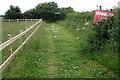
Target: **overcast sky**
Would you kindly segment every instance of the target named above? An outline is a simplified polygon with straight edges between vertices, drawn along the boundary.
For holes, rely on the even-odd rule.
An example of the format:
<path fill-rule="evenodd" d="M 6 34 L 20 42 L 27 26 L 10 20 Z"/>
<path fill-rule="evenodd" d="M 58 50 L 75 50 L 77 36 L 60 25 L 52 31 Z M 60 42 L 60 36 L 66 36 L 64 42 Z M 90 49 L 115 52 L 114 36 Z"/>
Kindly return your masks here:
<path fill-rule="evenodd" d="M 117 4 L 120 0 L 1 0 L 0 5 L 0 15 L 3 15 L 5 12 L 6 11 L 8 10 L 10 5 L 19 6 L 22 12 L 26 12 L 25 11 L 35 7 L 36 5 L 37 7 L 37 4 L 46 2 L 50 2 L 53 1 L 57 3 L 59 7 L 67 7 L 72 6 L 70 7 L 74 8 L 75 11 L 79 11 L 80 12 L 85 11 L 89 11 L 97 9 L 96 5 L 97 6 L 98 5 L 102 5 L 104 10 L 105 9 L 107 9 L 105 8 L 109 9 L 113 7 L 113 6 L 117 6 Z"/>

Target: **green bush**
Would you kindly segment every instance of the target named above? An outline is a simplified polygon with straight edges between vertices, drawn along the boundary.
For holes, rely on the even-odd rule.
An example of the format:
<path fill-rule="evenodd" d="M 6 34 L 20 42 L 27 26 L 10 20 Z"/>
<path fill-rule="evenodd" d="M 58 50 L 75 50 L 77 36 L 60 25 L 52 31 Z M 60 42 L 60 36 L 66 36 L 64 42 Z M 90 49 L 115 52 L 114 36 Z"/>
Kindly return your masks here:
<path fill-rule="evenodd" d="M 117 13 L 117 15 L 110 19 L 109 19 L 106 21 L 99 22 L 97 26 L 92 26 L 93 18 L 94 13 L 92 12 L 75 13 L 72 13 L 67 16 L 66 22 L 64 22 L 70 31 L 75 32 L 73 33 L 77 35 L 76 36 L 80 37 L 79 41 L 80 49 L 80 53 L 90 59 L 98 62 L 98 63 L 103 65 L 109 69 L 107 70 L 110 70 L 114 72 L 115 73 L 119 74 L 118 61 L 118 54 L 120 51 L 120 26 L 119 28 L 120 22 L 120 11 L 116 10 L 113 11 Z M 78 27 L 81 30 L 77 31 Z M 89 23 L 88 25 L 84 25 L 87 23 Z"/>
<path fill-rule="evenodd" d="M 116 14 L 118 15 L 112 18 L 107 20 L 108 21 L 103 21 L 99 23 L 98 24 L 98 25 L 93 28 L 93 33 L 91 37 L 90 39 L 89 37 L 88 44 L 91 46 L 89 50 L 93 51 L 96 50 L 94 51 L 99 50 L 99 52 L 102 48 L 102 50 L 105 49 L 105 47 L 109 44 L 110 44 L 112 45 L 110 46 L 108 47 L 107 47 L 110 51 L 112 49 L 114 51 L 116 51 L 118 49 L 119 52 L 119 44 L 120 40 L 118 39 L 120 39 L 119 34 L 120 33 L 119 30 L 120 32 L 119 28 L 120 30 L 119 23 L 120 25 L 119 18 L 120 20 L 119 15 L 120 17 L 119 13 Z M 110 47 L 112 46 L 113 47 L 110 49 Z"/>

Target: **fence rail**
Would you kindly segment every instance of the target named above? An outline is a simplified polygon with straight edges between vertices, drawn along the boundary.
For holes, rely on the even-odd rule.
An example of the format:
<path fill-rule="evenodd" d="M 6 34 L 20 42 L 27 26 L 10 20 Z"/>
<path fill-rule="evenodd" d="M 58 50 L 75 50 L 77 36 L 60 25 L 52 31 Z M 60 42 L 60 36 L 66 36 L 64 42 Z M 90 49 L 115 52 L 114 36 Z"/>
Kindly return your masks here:
<path fill-rule="evenodd" d="M 17 40 L 23 36 L 31 30 L 36 26 L 38 26 L 29 36 L 16 50 L 10 55 L 7 59 L 0 67 L 0 71 L 2 71 L 8 63 L 10 61 L 11 61 L 12 58 L 16 53 L 26 42 L 35 32 L 39 27 L 41 25 L 42 21 L 42 19 L 40 19 L 40 20 L 29 28 L 19 34 L 12 38 L 11 38 L 5 42 L 0 45 L 0 52 L 2 50 L 13 43 Z"/>
<path fill-rule="evenodd" d="M 18 21 L 16 22 L 23 21 L 36 21 L 41 19 L 2 19 L 2 22 L 7 22 Z"/>
<path fill-rule="evenodd" d="M 40 21 L 38 21 L 38 22 L 29 28 L 27 29 L 23 32 L 14 37 L 9 40 L 5 42 L 0 45 L 0 51 L 12 43 L 18 39 L 23 36 L 29 31 L 33 28 L 35 28 L 33 27 L 40 23 Z"/>

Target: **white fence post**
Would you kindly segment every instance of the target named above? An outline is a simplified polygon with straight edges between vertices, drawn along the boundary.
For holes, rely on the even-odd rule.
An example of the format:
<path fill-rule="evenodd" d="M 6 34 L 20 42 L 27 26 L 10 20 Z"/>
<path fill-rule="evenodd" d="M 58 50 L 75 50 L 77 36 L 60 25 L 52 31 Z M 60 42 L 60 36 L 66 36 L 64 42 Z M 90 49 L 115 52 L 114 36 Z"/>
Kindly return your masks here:
<path fill-rule="evenodd" d="M 12 45 L 11 43 L 8 47 L 8 54 L 9 56 L 12 55 Z M 12 34 L 8 34 L 8 40 L 10 40 L 12 38 L 11 35 Z"/>
<path fill-rule="evenodd" d="M 10 20 L 9 18 L 9 22 L 10 24 Z"/>
<path fill-rule="evenodd" d="M 23 37 L 21 35 L 20 40 L 21 45 L 23 42 Z M 24 30 L 20 30 L 20 35 L 23 31 Z"/>
<path fill-rule="evenodd" d="M 17 19 L 17 22 L 19 22 L 19 19 Z"/>

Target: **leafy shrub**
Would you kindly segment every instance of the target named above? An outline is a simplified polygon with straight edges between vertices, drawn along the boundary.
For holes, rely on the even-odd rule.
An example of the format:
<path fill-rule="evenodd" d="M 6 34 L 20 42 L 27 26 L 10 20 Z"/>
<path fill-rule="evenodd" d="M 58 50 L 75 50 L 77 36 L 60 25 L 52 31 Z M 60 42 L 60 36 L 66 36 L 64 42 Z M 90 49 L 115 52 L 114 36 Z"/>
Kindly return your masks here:
<path fill-rule="evenodd" d="M 120 22 L 119 21 L 120 17 L 118 20 L 119 15 L 120 16 L 118 13 L 117 16 L 113 17 L 114 18 L 109 19 L 106 21 L 105 21 L 98 23 L 98 25 L 93 28 L 93 33 L 91 37 L 92 38 L 89 38 L 88 42 L 90 43 L 87 43 L 91 46 L 89 50 L 93 51 L 96 50 L 101 50 L 102 48 L 102 50 L 106 48 L 104 47 L 109 48 L 107 49 L 111 50 L 110 48 L 112 45 L 112 50 L 114 51 L 116 51 L 118 49 L 119 51 L 119 45 L 120 41 L 119 38 L 120 40 L 119 33 L 120 33 L 119 30 L 120 28 L 119 26 Z M 111 44 L 111 46 L 106 47 L 108 44 Z"/>
<path fill-rule="evenodd" d="M 90 59 L 96 61 L 100 64 L 104 65 L 105 66 L 110 70 L 117 74 L 120 74 L 118 70 L 119 70 L 120 66 L 118 66 L 118 53 L 120 53 L 120 22 L 120 9 L 113 11 L 117 13 L 117 15 L 110 19 L 109 20 L 98 23 L 97 27 L 92 25 L 93 17 L 93 12 L 77 13 L 73 13 L 68 15 L 65 24 L 66 22 L 66 25 L 70 30 L 76 32 L 74 33 L 81 38 L 79 40 L 80 44 L 80 53 Z M 87 23 L 89 20 L 89 23 L 86 27 L 85 25 L 86 21 Z M 81 29 L 78 31 L 76 31 L 77 28 Z M 84 30 L 82 29 L 85 28 Z"/>

